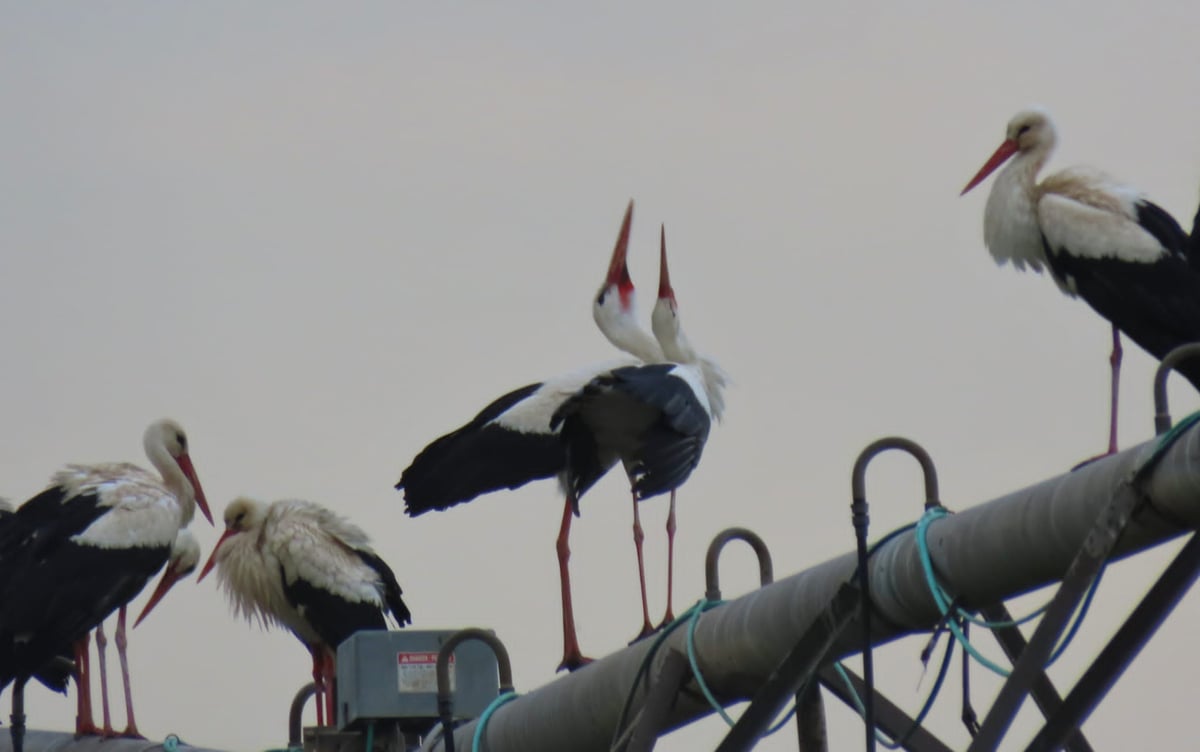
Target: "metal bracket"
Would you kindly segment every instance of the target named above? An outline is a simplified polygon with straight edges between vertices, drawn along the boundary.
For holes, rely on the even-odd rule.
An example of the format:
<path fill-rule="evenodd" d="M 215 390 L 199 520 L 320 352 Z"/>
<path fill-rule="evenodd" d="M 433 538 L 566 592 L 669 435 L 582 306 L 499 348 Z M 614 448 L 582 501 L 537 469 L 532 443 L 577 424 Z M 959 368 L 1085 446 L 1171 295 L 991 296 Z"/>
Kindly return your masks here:
<path fill-rule="evenodd" d="M 316 683 L 309 682 L 302 687 L 294 697 L 290 706 L 288 720 L 288 748 L 293 749 L 303 747 L 303 736 L 302 715 L 305 704 L 316 692 Z"/>
<path fill-rule="evenodd" d="M 453 634 L 439 650 L 436 666 L 438 709 L 443 728 L 444 752 L 455 752 L 453 728 L 453 693 L 450 687 L 449 659 L 458 645 L 467 640 L 477 640 L 485 643 L 491 648 L 497 659 L 499 678 L 499 695 L 514 691 L 510 658 L 504 645 L 493 633 L 479 628 L 465 628 Z"/>
<path fill-rule="evenodd" d="M 1155 412 L 1155 430 L 1157 436 L 1169 431 L 1173 423 L 1169 412 L 1166 384 L 1169 373 L 1181 362 L 1195 358 L 1200 357 L 1200 343 L 1192 343 L 1179 346 L 1169 352 L 1162 360 L 1156 371 L 1153 383 L 1153 389 Z"/>
<path fill-rule="evenodd" d="M 1067 737 L 1083 724 L 1200 575 L 1200 534 L 1194 534 L 1074 686 L 1056 713 L 1049 717 L 1046 724 L 1027 747 L 1027 752 L 1048 752 L 1060 748 Z"/>
<path fill-rule="evenodd" d="M 732 540 L 742 540 L 752 547 L 758 559 L 761 586 L 773 583 L 773 570 L 772 559 L 768 548 L 760 536 L 747 528 L 733 527 L 725 530 L 716 535 L 708 547 L 705 560 L 706 599 L 710 601 L 720 601 L 722 597 L 719 582 L 719 559 L 724 546 Z"/>

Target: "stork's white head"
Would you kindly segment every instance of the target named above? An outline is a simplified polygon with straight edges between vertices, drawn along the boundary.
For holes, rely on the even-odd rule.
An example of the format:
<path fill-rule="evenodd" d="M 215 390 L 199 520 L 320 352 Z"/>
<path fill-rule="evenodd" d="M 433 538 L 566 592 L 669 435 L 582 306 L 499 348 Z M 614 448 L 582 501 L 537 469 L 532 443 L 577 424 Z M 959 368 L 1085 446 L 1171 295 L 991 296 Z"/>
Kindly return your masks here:
<path fill-rule="evenodd" d="M 228 549 L 223 545 L 231 538 L 239 534 L 258 531 L 264 525 L 268 509 L 266 503 L 247 497 L 238 497 L 227 506 L 224 512 L 225 531 L 218 541 L 200 574 L 197 581 L 203 580 L 216 564 L 223 559 L 222 552 Z"/>
<path fill-rule="evenodd" d="M 593 318 L 602 333 L 613 345 L 645 362 L 655 362 L 662 359 L 661 348 L 637 323 L 634 287 L 627 265 L 627 253 L 632 220 L 633 204 L 632 200 L 628 206 L 610 262 L 605 280 L 593 301 Z"/>
<path fill-rule="evenodd" d="M 183 476 L 182 488 L 177 489 L 185 498 L 179 499 L 183 514 L 182 525 L 187 526 L 194 515 L 194 505 L 198 505 L 206 519 L 213 525 L 213 519 L 204 494 L 188 452 L 188 442 L 186 434 L 178 422 L 164 418 L 154 422 L 147 427 L 143 439 L 144 449 L 147 455 L 169 483 L 173 474 L 171 464 L 177 467 Z"/>
<path fill-rule="evenodd" d="M 627 265 L 627 254 L 634 202 L 630 201 L 625 214 L 604 282 L 598 291 L 593 303 L 593 318 L 602 331 L 607 331 L 606 327 L 618 326 L 634 314 L 634 287 Z"/>
<path fill-rule="evenodd" d="M 985 164 L 961 191 L 960 196 L 968 192 L 1015 154 L 1022 154 L 1030 163 L 1030 176 L 1037 173 L 1056 144 L 1056 130 L 1048 113 L 1040 107 L 1032 107 L 1016 114 L 1007 124 L 1005 139 Z"/>
<path fill-rule="evenodd" d="M 195 537 L 186 529 L 180 529 L 172 546 L 170 557 L 159 582 L 134 624 L 135 629 L 156 605 L 177 582 L 192 573 L 198 565 L 201 551 Z"/>

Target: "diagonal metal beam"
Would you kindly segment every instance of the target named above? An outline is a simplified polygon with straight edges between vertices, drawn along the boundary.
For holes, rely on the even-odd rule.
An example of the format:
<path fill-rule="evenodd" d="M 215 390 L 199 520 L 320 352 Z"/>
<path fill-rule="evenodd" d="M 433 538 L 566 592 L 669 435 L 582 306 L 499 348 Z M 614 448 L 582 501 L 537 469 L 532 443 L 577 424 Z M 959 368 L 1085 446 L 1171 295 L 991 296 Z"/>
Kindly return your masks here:
<path fill-rule="evenodd" d="M 1059 639 L 1093 579 L 1097 576 L 1137 507 L 1145 500 L 1139 489 L 1130 482 L 1123 482 L 1110 502 L 1101 513 L 1081 546 L 1055 595 L 985 718 L 978 733 L 968 748 L 968 752 L 989 752 L 996 749 L 1014 719 L 1031 687 L 1043 669 Z"/>
<path fill-rule="evenodd" d="M 717 748 L 715 752 L 740 752 L 752 748 L 786 704 L 815 674 L 832 646 L 852 620 L 861 600 L 859 589 L 849 584 L 843 584 L 829 605 L 801 637 L 776 670 L 769 675 L 737 722 Z"/>
<path fill-rule="evenodd" d="M 1031 695 L 1045 718 L 1050 718 L 1058 711 L 1062 704 L 1062 698 L 1044 670 L 1036 677 L 1031 689 Z M 991 630 L 1010 662 L 1015 664 L 1026 648 L 1027 643 L 1019 628 L 1015 624 Z M 990 622 L 1013 622 L 1012 616 L 1003 604 L 999 603 L 981 609 L 980 613 Z M 1065 742 L 1065 748 L 1070 752 L 1094 752 L 1080 729 L 1074 729 Z"/>
<path fill-rule="evenodd" d="M 1060 747 L 1064 738 L 1083 724 L 1200 575 L 1200 534 L 1193 535 L 1070 692 L 1058 712 L 1053 715 L 1027 748 L 1027 752 L 1048 752 Z"/>

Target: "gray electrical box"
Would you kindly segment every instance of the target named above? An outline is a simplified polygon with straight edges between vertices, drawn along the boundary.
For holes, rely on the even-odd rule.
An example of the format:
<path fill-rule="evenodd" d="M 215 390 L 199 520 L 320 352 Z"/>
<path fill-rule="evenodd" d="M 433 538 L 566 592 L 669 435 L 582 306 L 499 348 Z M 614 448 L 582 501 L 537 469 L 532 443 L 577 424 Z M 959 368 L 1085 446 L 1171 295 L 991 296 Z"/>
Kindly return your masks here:
<path fill-rule="evenodd" d="M 443 644 L 455 634 L 454 630 L 406 630 L 392 631 L 363 631 L 352 636 L 339 646 L 337 652 L 337 668 L 338 728 L 361 726 L 363 721 L 400 721 L 401 725 L 414 729 L 428 728 L 438 717 L 436 667 L 437 656 Z M 454 717 L 461 719 L 476 718 L 497 697 L 499 690 L 497 662 L 490 648 L 479 640 L 468 640 L 457 645 L 450 668 L 451 687 L 454 695 Z"/>

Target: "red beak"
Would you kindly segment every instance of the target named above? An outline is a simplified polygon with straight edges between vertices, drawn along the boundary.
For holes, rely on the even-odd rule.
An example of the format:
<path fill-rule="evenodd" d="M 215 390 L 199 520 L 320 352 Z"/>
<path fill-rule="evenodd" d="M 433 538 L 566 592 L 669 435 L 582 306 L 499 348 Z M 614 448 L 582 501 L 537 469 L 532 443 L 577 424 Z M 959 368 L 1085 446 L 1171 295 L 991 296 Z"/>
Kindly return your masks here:
<path fill-rule="evenodd" d="M 991 173 L 1018 151 L 1019 147 L 1016 141 L 1012 139 L 1006 139 L 996 150 L 991 157 L 964 188 L 959 195 L 964 195 L 981 182 Z"/>
<path fill-rule="evenodd" d="M 187 574 L 181 572 L 173 566 L 168 566 L 164 571 L 163 575 L 152 595 L 135 622 L 134 629 L 144 620 L 149 613 L 175 584 Z"/>
<path fill-rule="evenodd" d="M 195 499 L 196 503 L 204 516 L 211 525 L 215 524 L 207 503 L 205 496 L 189 456 L 186 452 L 176 457 L 176 462 L 193 487 Z"/>
<path fill-rule="evenodd" d="M 197 579 L 197 583 L 203 580 L 215 566 L 217 553 L 226 540 L 238 532 L 235 528 L 227 528 L 214 547 L 208 559 L 200 573 Z"/>
<path fill-rule="evenodd" d="M 665 242 L 665 225 L 661 227 L 660 236 L 660 278 L 658 296 L 661 299 L 675 300 L 675 295 L 670 283 Z"/>
<path fill-rule="evenodd" d="M 622 291 L 630 290 L 634 287 L 627 268 L 626 259 L 631 226 L 633 207 L 632 199 L 627 208 L 610 263 L 606 279 L 606 286 L 616 286 Z"/>

